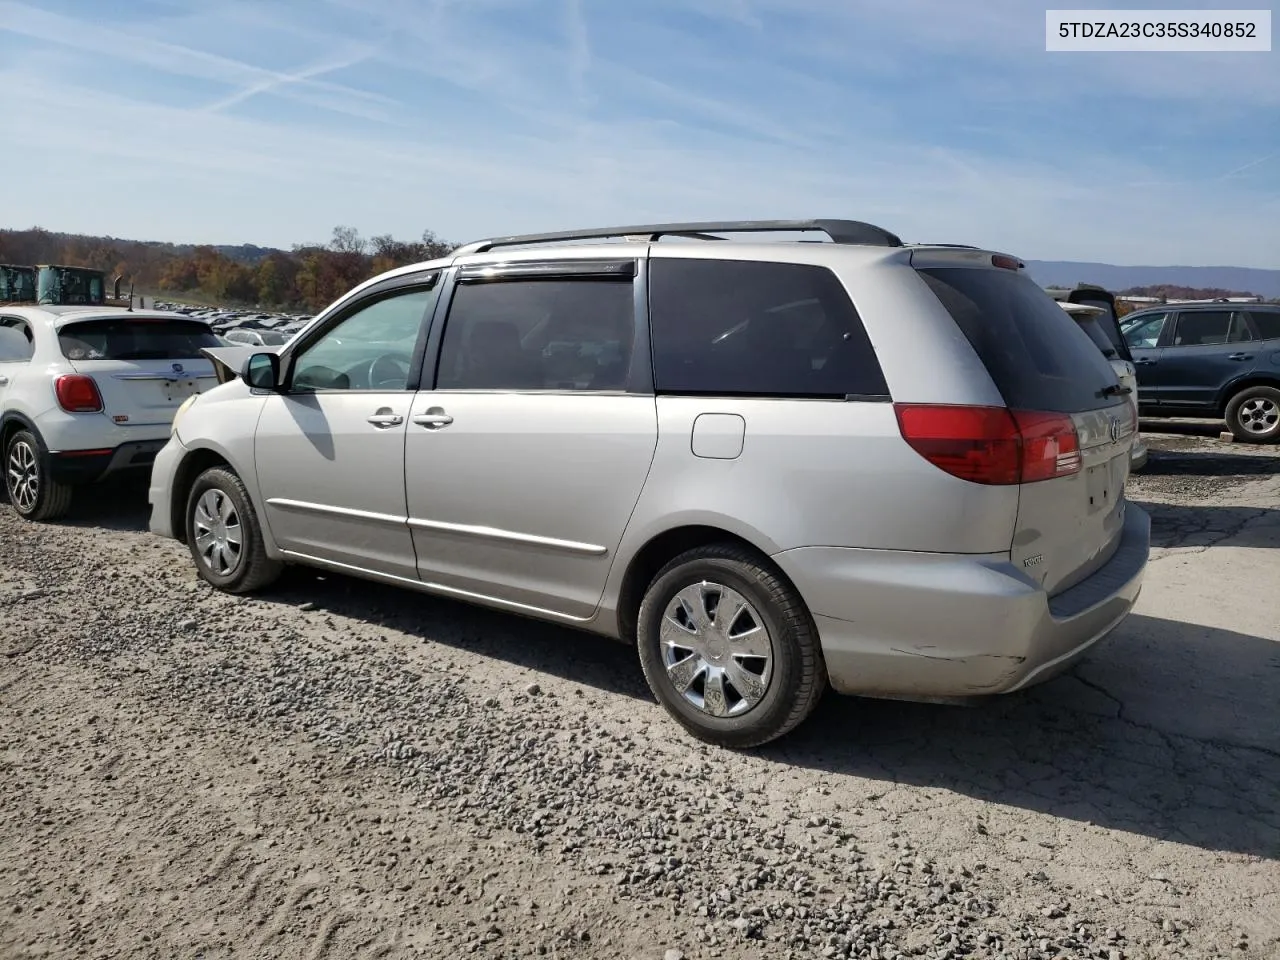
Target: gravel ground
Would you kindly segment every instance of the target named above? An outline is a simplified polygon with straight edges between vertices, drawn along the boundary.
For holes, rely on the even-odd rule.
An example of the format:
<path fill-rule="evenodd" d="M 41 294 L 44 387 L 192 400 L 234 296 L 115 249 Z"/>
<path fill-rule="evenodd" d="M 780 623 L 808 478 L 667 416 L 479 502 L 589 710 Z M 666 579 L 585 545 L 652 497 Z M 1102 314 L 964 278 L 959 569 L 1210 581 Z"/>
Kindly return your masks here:
<path fill-rule="evenodd" d="M 143 491 L 102 487 L 62 526 L 26 526 L 0 507 L 0 957 L 612 957 L 672 960 L 717 957 L 1139 958 L 1280 957 L 1280 596 L 1279 451 L 1242 448 L 1184 426 L 1182 434 L 1153 436 L 1153 461 L 1129 494 L 1153 511 L 1157 549 L 1138 612 L 1077 671 L 1031 692 L 964 709 L 827 697 L 813 718 L 785 742 L 741 755 L 702 746 L 683 736 L 650 699 L 632 651 L 585 635 L 338 577 L 296 572 L 261 599 L 230 599 L 197 583 L 184 548 L 146 535 Z"/>

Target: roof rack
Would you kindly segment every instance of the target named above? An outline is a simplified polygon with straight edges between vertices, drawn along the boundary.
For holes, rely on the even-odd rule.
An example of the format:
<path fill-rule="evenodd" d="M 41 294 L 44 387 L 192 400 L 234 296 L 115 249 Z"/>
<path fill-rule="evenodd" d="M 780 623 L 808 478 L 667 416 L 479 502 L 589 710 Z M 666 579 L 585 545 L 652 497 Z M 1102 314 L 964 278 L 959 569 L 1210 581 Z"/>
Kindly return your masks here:
<path fill-rule="evenodd" d="M 718 241 L 725 238 L 710 236 L 717 233 L 823 232 L 835 243 L 895 247 L 903 246 L 901 239 L 883 228 L 861 221 L 833 219 L 718 221 L 640 225 L 565 231 L 550 233 L 509 236 L 478 241 L 456 248 L 454 256 L 485 252 L 498 247 L 567 242 L 577 240 L 623 238 L 655 242 L 665 235 Z"/>

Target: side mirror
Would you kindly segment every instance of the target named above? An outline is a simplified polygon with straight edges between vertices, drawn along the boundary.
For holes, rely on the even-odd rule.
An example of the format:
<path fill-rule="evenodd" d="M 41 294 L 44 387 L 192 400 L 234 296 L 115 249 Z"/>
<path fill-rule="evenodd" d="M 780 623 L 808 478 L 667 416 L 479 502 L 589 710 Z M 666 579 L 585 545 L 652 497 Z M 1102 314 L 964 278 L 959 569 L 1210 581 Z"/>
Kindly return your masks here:
<path fill-rule="evenodd" d="M 275 391 L 279 388 L 280 363 L 278 355 L 273 353 L 255 353 L 246 360 L 242 372 L 242 378 L 251 388 Z"/>

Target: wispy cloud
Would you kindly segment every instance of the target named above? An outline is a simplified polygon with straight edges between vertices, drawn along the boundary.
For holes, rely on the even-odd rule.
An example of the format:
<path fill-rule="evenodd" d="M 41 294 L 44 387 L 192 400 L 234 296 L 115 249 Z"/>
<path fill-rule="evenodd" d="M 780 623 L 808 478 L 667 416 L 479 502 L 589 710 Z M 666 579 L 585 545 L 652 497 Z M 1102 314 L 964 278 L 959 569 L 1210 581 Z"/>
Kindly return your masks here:
<path fill-rule="evenodd" d="M 585 18 L 581 0 L 564 0 L 567 42 L 568 47 L 566 60 L 570 75 L 570 81 L 579 103 L 588 103 L 595 99 L 589 93 L 587 85 L 592 62 L 592 54 L 587 22 Z"/>
<path fill-rule="evenodd" d="M 273 75 L 250 83 L 238 90 L 205 106 L 203 110 L 207 112 L 218 112 L 239 104 L 259 95 L 275 91 L 284 86 L 300 84 L 318 77 L 352 67 L 368 60 L 374 51 L 371 47 L 364 47 L 359 52 L 344 55 L 336 59 L 328 59 L 291 73 Z"/>
<path fill-rule="evenodd" d="M 749 0 L 689 0 L 690 8 L 708 18 L 723 20 L 738 26 L 742 26 L 758 32 L 764 30 L 764 23 Z"/>
<path fill-rule="evenodd" d="M 167 42 L 39 9 L 9 0 L 0 0 L 0 30 L 72 49 L 93 58 L 122 61 L 170 75 L 209 81 L 235 87 L 259 87 L 283 97 L 332 111 L 372 119 L 386 119 L 385 107 L 394 103 L 391 98 L 350 87 L 307 78 L 294 79 L 290 74 L 253 65 L 190 47 Z"/>
<path fill-rule="evenodd" d="M 644 5 L 576 0 L 237 0 L 175 1 L 157 18 L 155 0 L 124 0 L 110 27 L 11 0 L 0 0 L 0 43 L 15 32 L 30 41 L 0 63 L 0 90 L 9 124 L 48 133 L 6 158 L 11 176 L 31 187 L 5 204 L 10 222 L 171 239 L 289 243 L 327 235 L 334 222 L 405 236 L 429 227 L 450 239 L 614 221 L 842 215 L 880 222 L 910 239 L 981 243 L 1031 258 L 1271 265 L 1280 247 L 1271 164 L 1280 154 L 1274 79 L 1255 77 L 1260 98 L 1251 101 L 1220 63 L 1196 57 L 1138 56 L 1054 58 L 1043 52 L 1043 12 L 1017 0 L 649 0 Z M 81 120 L 74 144 L 53 132 L 48 117 L 73 112 Z M 1250 76 L 1262 61 L 1233 57 L 1235 75 Z"/>
<path fill-rule="evenodd" d="M 1222 175 L 1219 179 L 1224 180 L 1233 178 L 1247 171 L 1265 164 L 1280 158 L 1280 150 L 1266 155 L 1248 162 L 1233 169 Z"/>

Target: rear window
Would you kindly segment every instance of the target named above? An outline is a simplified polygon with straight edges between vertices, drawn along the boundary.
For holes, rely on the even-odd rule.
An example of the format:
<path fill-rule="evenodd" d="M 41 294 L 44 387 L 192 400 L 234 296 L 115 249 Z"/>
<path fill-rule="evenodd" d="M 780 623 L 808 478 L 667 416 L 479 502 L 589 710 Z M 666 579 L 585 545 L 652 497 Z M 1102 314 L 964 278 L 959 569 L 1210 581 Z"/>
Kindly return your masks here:
<path fill-rule="evenodd" d="M 209 326 L 200 322 L 172 319 L 122 318 L 113 317 L 76 322 L 62 327 L 59 332 L 59 340 L 63 355 L 72 360 L 169 360 L 198 358 L 202 348 L 222 345 Z"/>
<path fill-rule="evenodd" d="M 1263 310 L 1253 309 L 1251 313 L 1251 317 L 1261 339 L 1265 340 L 1280 339 L 1280 310 Z"/>
<path fill-rule="evenodd" d="M 1111 301 L 1102 297 L 1081 296 L 1077 294 L 1074 300 L 1083 305 L 1094 306 L 1105 311 L 1104 316 L 1096 321 L 1098 329 L 1108 337 L 1114 353 L 1118 357 L 1123 355 L 1123 338 L 1119 324 L 1119 320 L 1115 313 Z M 1086 330 L 1093 339 L 1094 334 Z"/>
<path fill-rule="evenodd" d="M 835 399 L 887 399 L 888 391 L 877 357 L 850 298 L 835 275 L 827 268 L 803 264 L 682 258 L 656 258 L 650 262 L 649 292 L 655 387 L 665 394 Z"/>
<path fill-rule="evenodd" d="M 945 307 L 984 364 L 1009 408 L 1074 414 L 1114 403 L 1103 391 L 1117 383 L 1115 372 L 1093 341 L 1058 304 L 1025 275 L 1006 270 L 950 267 L 919 269 L 919 274 Z"/>
<path fill-rule="evenodd" d="M 1105 331 L 1098 317 L 1086 315 L 1073 316 L 1073 319 L 1103 354 L 1108 359 L 1119 359 L 1119 352 Z"/>

